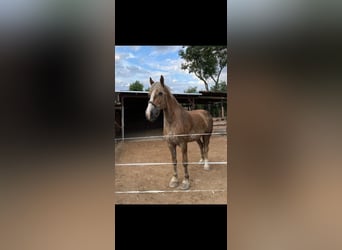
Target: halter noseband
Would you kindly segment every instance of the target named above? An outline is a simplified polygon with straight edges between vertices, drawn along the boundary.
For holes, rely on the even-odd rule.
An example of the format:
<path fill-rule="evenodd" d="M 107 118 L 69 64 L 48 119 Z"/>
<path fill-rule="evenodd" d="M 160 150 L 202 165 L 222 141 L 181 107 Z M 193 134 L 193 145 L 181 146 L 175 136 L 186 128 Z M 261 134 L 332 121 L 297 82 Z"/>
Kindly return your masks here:
<path fill-rule="evenodd" d="M 147 102 L 151 104 L 156 108 L 157 108 L 157 105 L 155 104 L 151 101 Z"/>

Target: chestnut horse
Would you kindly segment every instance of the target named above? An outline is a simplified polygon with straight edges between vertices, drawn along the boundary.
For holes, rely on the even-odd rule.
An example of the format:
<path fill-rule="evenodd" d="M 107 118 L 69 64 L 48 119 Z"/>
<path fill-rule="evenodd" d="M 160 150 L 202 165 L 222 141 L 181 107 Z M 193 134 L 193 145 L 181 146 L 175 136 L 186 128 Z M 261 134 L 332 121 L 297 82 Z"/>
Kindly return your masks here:
<path fill-rule="evenodd" d="M 189 189 L 190 185 L 188 167 L 187 143 L 195 141 L 198 143 L 201 154 L 201 158 L 200 162 L 204 164 L 204 169 L 209 170 L 208 158 L 209 142 L 213 127 L 213 119 L 209 112 L 205 110 L 196 110 L 188 111 L 183 108 L 172 94 L 170 90 L 164 83 L 164 78 L 162 75 L 159 82 L 154 82 L 150 77 L 150 84 L 149 99 L 147 108 L 145 112 L 146 119 L 152 122 L 156 120 L 160 114 L 161 109 L 164 113 L 163 126 L 163 133 L 165 137 L 171 154 L 174 171 L 173 176 L 168 185 L 173 188 L 179 185 L 177 166 L 176 147 L 179 146 L 182 152 L 182 161 L 184 169 L 184 178 L 180 187 L 183 190 Z"/>

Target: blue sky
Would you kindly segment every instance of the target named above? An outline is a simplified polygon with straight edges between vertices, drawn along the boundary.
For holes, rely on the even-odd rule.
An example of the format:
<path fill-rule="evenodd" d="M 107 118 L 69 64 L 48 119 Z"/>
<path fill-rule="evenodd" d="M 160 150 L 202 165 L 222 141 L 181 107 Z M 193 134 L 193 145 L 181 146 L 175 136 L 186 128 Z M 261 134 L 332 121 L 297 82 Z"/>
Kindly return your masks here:
<path fill-rule="evenodd" d="M 190 74 L 186 71 L 181 69 L 181 65 L 183 61 L 178 55 L 178 52 L 183 46 L 115 46 L 115 90 L 128 90 L 131 83 L 138 81 L 144 85 L 144 89 L 148 88 L 149 84 L 149 77 L 158 82 L 161 74 L 164 76 L 165 82 L 171 89 L 172 93 L 184 93 L 184 90 L 190 87 L 197 87 L 197 90 L 204 90 L 204 83 L 193 74 Z M 221 74 L 220 80 L 227 80 L 227 67 Z"/>

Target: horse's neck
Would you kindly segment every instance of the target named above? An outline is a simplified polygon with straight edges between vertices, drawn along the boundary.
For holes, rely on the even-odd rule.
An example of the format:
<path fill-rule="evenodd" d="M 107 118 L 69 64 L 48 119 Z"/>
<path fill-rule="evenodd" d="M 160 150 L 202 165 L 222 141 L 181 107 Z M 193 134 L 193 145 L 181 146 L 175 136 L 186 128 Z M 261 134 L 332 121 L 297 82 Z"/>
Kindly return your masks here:
<path fill-rule="evenodd" d="M 167 107 L 164 111 L 164 119 L 167 123 L 171 124 L 174 122 L 175 122 L 180 118 L 181 112 L 184 112 L 183 108 L 180 105 L 174 96 L 170 94 L 167 104 Z"/>

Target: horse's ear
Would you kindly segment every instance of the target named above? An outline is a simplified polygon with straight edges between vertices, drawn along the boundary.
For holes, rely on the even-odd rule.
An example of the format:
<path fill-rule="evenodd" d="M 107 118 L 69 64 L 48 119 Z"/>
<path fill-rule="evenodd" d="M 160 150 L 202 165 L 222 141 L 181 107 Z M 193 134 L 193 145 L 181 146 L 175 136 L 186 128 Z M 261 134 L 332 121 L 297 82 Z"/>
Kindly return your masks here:
<path fill-rule="evenodd" d="M 149 78 L 150 82 L 151 86 L 154 82 L 150 76 L 150 80 Z"/>
<path fill-rule="evenodd" d="M 163 75 L 161 75 L 160 80 L 161 85 L 164 87 L 164 79 Z"/>

